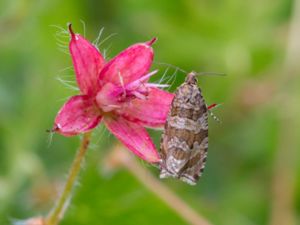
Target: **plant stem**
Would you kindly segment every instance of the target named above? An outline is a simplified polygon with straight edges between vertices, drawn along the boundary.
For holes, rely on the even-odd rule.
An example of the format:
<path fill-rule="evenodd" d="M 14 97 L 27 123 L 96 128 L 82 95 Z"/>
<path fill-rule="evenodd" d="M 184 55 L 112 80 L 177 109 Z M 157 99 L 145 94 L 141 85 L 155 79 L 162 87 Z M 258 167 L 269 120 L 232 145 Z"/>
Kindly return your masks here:
<path fill-rule="evenodd" d="M 119 166 L 123 166 L 129 170 L 141 183 L 153 193 L 161 199 L 166 205 L 172 209 L 184 220 L 189 224 L 194 225 L 211 225 L 211 223 L 186 203 L 183 199 L 162 183 L 156 178 L 148 171 L 141 166 L 139 164 L 129 153 L 127 149 L 122 145 L 119 144 L 114 147 L 112 151 L 107 158 L 105 164 L 106 162 L 107 169 L 111 169 L 115 168 Z"/>
<path fill-rule="evenodd" d="M 77 177 L 81 167 L 81 165 L 88 147 L 90 140 L 91 133 L 89 132 L 84 134 L 80 147 L 76 154 L 75 158 L 71 166 L 67 180 L 62 192 L 57 201 L 54 207 L 49 214 L 46 219 L 45 222 L 46 225 L 57 225 L 62 218 L 67 208 L 71 198 L 72 191 L 75 185 Z"/>

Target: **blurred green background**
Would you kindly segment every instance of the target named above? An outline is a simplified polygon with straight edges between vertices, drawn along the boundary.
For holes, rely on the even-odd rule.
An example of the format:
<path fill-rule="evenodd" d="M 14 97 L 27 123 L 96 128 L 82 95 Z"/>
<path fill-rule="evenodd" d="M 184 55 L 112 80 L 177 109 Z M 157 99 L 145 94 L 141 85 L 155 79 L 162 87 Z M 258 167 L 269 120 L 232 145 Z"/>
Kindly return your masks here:
<path fill-rule="evenodd" d="M 154 1 L 146 0 L 99 0 L 73 1 L 45 0 L 0 0 L 0 224 L 10 224 L 12 220 L 46 214 L 52 206 L 59 186 L 63 183 L 79 143 L 79 137 L 68 138 L 56 135 L 49 141 L 50 135 L 45 131 L 52 127 L 54 117 L 65 100 L 76 92 L 60 82 L 57 78 L 69 81 L 74 81 L 70 56 L 64 53 L 68 38 L 61 35 L 61 28 L 66 29 L 67 22 L 72 22 L 74 31 L 84 33 L 84 21 L 86 38 L 92 41 L 96 39 L 101 28 L 105 28 L 101 40 L 113 33 L 117 33 L 99 47 L 110 58 L 131 44 L 157 37 L 159 41 L 154 45 L 155 57 L 153 68 L 160 68 L 159 74 L 152 81 L 159 80 L 166 68 L 156 63 L 163 62 L 173 64 L 185 70 L 223 72 L 228 76 L 203 76 L 199 78 L 199 84 L 208 103 L 225 103 L 213 112 L 222 120 L 221 125 L 210 118 L 210 139 L 208 160 L 205 172 L 197 186 L 192 187 L 176 180 L 163 180 L 162 182 L 213 224 L 221 225 L 300 224 L 300 173 L 299 162 L 300 92 L 299 67 L 300 13 L 299 1 L 285 0 L 246 1 L 234 0 L 177 0 Z M 124 225 L 139 224 L 188 224 L 184 220 L 137 180 L 135 176 L 125 169 L 107 173 L 103 168 L 103 161 L 116 139 L 101 126 L 93 134 L 92 146 L 87 156 L 84 168 L 70 208 L 61 224 L 65 225 L 86 224 Z M 174 68 L 167 72 L 172 92 L 184 79 L 184 74 L 179 72 L 173 77 Z M 140 165 L 158 178 L 158 170 L 140 161 Z M 152 131 L 153 137 L 158 145 L 160 132 Z"/>

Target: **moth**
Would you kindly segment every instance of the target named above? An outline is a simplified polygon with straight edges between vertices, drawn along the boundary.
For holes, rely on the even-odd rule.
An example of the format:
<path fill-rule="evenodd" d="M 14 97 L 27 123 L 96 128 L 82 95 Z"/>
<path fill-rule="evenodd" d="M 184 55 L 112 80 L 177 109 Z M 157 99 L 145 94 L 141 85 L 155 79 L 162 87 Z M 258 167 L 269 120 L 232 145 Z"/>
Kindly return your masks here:
<path fill-rule="evenodd" d="M 187 76 L 184 83 L 176 90 L 174 99 L 173 99 L 161 139 L 160 150 L 161 157 L 160 170 L 160 178 L 175 177 L 191 185 L 195 185 L 202 173 L 204 169 L 207 156 L 208 144 L 208 108 L 197 84 L 196 73 L 191 71 Z"/>

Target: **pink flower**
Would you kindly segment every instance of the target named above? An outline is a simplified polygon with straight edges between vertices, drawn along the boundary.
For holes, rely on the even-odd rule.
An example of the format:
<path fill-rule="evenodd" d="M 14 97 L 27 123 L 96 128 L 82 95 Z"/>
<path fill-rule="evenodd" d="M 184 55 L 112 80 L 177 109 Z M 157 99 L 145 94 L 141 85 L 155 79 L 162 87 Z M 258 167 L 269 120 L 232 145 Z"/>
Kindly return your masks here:
<path fill-rule="evenodd" d="M 158 88 L 159 85 L 148 83 L 148 78 L 157 71 L 148 73 L 153 60 L 153 50 L 151 46 L 156 40 L 155 38 L 148 42 L 135 44 L 127 48 L 107 63 L 95 46 L 78 34 L 73 33 L 72 29 L 70 24 L 69 28 L 71 39 L 69 47 L 76 75 L 78 85 L 81 92 L 80 95 L 72 96 L 62 107 L 55 118 L 54 131 L 66 136 L 70 136 L 75 135 L 89 131 L 94 128 L 102 121 L 111 132 L 129 149 L 134 153 L 143 159 L 151 163 L 158 162 L 160 158 L 154 145 L 148 133 L 144 127 L 150 127 L 154 128 L 161 127 L 165 122 L 170 105 L 174 95 Z"/>

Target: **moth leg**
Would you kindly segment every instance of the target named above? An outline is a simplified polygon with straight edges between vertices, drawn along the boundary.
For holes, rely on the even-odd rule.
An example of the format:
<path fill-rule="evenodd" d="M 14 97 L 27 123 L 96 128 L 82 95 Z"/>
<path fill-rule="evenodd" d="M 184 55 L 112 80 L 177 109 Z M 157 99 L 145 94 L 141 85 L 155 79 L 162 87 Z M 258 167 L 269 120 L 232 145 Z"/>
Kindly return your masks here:
<path fill-rule="evenodd" d="M 221 120 L 210 111 L 208 111 L 210 116 L 217 122 L 220 123 L 222 123 Z"/>
<path fill-rule="evenodd" d="M 211 110 L 219 107 L 224 104 L 218 104 L 214 103 L 208 106 L 207 107 L 208 110 Z"/>
<path fill-rule="evenodd" d="M 213 103 L 215 104 L 212 104 L 208 106 L 207 107 L 209 115 L 213 118 L 216 122 L 221 123 L 221 121 L 218 117 L 213 114 L 212 109 L 214 109 L 222 105 L 223 104 L 219 104 Z"/>

